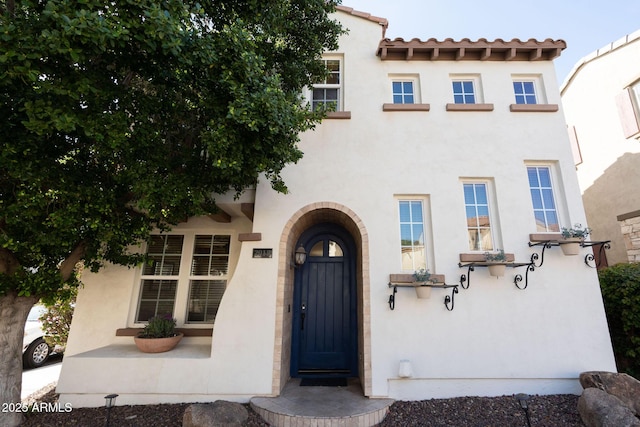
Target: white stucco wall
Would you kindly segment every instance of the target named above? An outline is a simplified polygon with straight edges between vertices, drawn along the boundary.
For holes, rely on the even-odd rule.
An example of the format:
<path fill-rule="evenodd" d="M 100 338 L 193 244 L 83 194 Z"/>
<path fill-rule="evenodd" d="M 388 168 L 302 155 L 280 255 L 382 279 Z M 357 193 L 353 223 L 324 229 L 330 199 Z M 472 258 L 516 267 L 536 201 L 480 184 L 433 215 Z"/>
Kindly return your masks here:
<path fill-rule="evenodd" d="M 640 79 L 640 71 L 637 66 L 640 59 L 640 30 L 594 52 L 578 63 L 562 87 L 562 97 L 567 123 L 570 129 L 574 127 L 583 161 L 576 168 L 589 223 L 593 230 L 593 238 L 597 240 L 611 240 L 611 250 L 606 254 L 610 265 L 627 261 L 627 253 L 616 216 L 640 209 L 640 196 L 636 190 L 639 183 L 638 169 L 640 165 L 633 154 L 640 153 L 640 145 L 636 138 L 625 138 L 615 99 L 625 88 Z"/>
<path fill-rule="evenodd" d="M 595 270 L 585 267 L 582 256 L 564 258 L 557 247 L 547 250 L 543 267 L 529 273 L 529 287 L 522 292 L 513 285 L 513 274 L 525 274 L 524 268 L 512 270 L 502 279 L 491 278 L 484 267 L 471 273 L 470 287 L 455 296 L 455 310 L 447 312 L 442 301 L 451 291 L 434 289 L 429 300 L 417 300 L 412 289 L 398 289 L 395 311 L 388 308 L 389 274 L 401 272 L 397 199 L 401 196 L 423 197 L 431 219 L 427 225 L 428 267 L 432 273 L 445 274 L 447 284 L 456 284 L 467 270 L 458 268 L 459 253 L 468 252 L 462 178 L 484 178 L 493 182 L 494 226 L 497 247 L 514 254 L 517 262 L 528 262 L 535 249 L 528 248 L 529 234 L 536 232 L 525 166 L 526 162 L 549 162 L 555 171 L 554 182 L 562 225 L 586 221 L 562 113 L 511 113 L 513 73 L 541 75 L 548 103 L 561 104 L 553 66 L 550 62 L 454 61 L 431 62 L 382 61 L 374 55 L 381 31 L 378 25 L 361 18 L 339 14 L 351 33 L 341 39 L 340 54 L 344 54 L 344 109 L 352 113 L 350 120 L 328 120 L 302 136 L 303 160 L 285 169 L 283 176 L 290 190 L 288 195 L 275 193 L 263 179 L 256 189 L 254 222 L 235 217 L 228 226 L 194 219 L 179 229 L 194 227 L 262 233 L 262 241 L 241 243 L 235 268 L 216 320 L 212 338 L 185 338 L 178 349 L 164 355 L 141 355 L 133 350 L 130 337 L 115 337 L 115 328 L 130 326 L 138 288 L 135 271 L 110 267 L 90 279 L 79 295 L 77 311 L 58 389 L 62 399 L 78 405 L 102 405 L 105 393 L 121 393 L 123 403 L 210 400 L 223 397 L 238 400 L 271 393 L 273 369 L 281 363 L 274 359 L 274 338 L 277 334 L 276 312 L 286 308 L 276 307 L 279 245 L 286 223 L 302 207 L 327 200 L 348 207 L 364 222 L 369 240 L 370 314 L 372 395 L 406 399 L 471 395 L 497 395 L 522 392 L 546 394 L 578 392 L 577 374 L 587 370 L 616 370 Z M 452 102 L 450 73 L 480 74 L 485 102 L 496 105 L 493 112 L 446 112 L 444 104 Z M 391 102 L 391 74 L 418 74 L 422 102 L 431 104 L 430 112 L 382 112 L 382 103 Z M 409 379 L 398 379 L 398 364 L 401 359 L 410 359 L 415 374 Z M 252 248 L 273 248 L 273 259 L 252 259 Z"/>

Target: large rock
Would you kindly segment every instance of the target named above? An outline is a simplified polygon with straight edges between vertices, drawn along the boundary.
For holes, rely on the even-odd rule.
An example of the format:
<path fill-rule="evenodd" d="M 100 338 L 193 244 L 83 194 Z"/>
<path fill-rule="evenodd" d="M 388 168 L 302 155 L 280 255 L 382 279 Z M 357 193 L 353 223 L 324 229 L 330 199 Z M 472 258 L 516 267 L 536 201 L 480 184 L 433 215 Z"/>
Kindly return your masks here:
<path fill-rule="evenodd" d="M 605 391 L 595 388 L 586 388 L 583 392 L 578 401 L 578 411 L 584 424 L 588 427 L 640 427 L 640 420 L 636 418 L 632 410 L 627 407 L 621 400 Z"/>
<path fill-rule="evenodd" d="M 183 427 L 241 427 L 248 418 L 248 411 L 244 406 L 238 403 L 219 400 L 212 403 L 190 405 L 186 410 L 183 417 Z"/>
<path fill-rule="evenodd" d="M 636 415 L 640 415 L 640 382 L 631 376 L 621 373 L 616 373 L 601 371 L 592 371 L 588 372 L 584 372 L 580 374 L 580 383 L 584 389 L 591 388 L 597 388 L 617 397 L 625 403 Z"/>

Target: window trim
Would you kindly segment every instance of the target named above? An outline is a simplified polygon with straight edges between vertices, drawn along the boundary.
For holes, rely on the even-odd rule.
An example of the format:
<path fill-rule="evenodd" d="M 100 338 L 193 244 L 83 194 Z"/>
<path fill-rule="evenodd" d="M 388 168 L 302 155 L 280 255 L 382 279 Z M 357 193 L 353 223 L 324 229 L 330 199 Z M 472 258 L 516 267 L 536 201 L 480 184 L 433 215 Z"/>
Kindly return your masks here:
<path fill-rule="evenodd" d="M 464 177 L 460 179 L 462 200 L 465 236 L 465 250 L 460 252 L 475 254 L 490 251 L 494 251 L 499 248 L 502 248 L 502 237 L 500 231 L 499 219 L 497 207 L 497 202 L 493 178 L 482 178 Z M 472 249 L 469 245 L 469 230 L 466 212 L 467 205 L 464 192 L 464 184 L 485 184 L 490 226 L 490 232 L 493 249 Z"/>
<path fill-rule="evenodd" d="M 531 204 L 531 213 L 533 217 L 533 225 L 536 233 L 560 233 L 563 226 L 566 222 L 564 211 L 564 206 L 560 204 L 559 194 L 560 194 L 559 180 L 557 176 L 556 168 L 555 164 L 549 163 L 525 162 L 525 168 L 526 180 L 529 197 Z M 549 170 L 549 175 L 551 183 L 551 188 L 553 197 L 553 201 L 555 205 L 555 213 L 558 223 L 558 231 L 546 230 L 538 230 L 538 227 L 535 215 L 536 210 L 533 204 L 531 193 L 532 188 L 529 181 L 528 169 L 533 167 L 534 168 L 545 168 Z M 547 227 L 546 220 L 546 214 L 545 217 L 545 227 Z"/>
<path fill-rule="evenodd" d="M 223 228 L 209 229 L 171 230 L 170 232 L 155 232 L 151 235 L 183 235 L 183 245 L 180 264 L 180 272 L 177 278 L 177 285 L 173 313 L 178 328 L 186 328 L 203 329 L 212 328 L 215 322 L 188 322 L 189 297 L 192 280 L 225 280 L 227 290 L 239 256 L 240 245 L 234 243 L 238 236 L 237 231 Z M 227 270 L 227 274 L 220 276 L 195 276 L 191 274 L 191 268 L 194 251 L 194 243 L 197 235 L 220 235 L 229 236 L 229 250 Z M 155 276 L 143 275 L 143 265 L 135 269 L 134 280 L 134 297 L 130 303 L 128 328 L 135 328 L 144 327 L 146 322 L 137 321 L 140 299 L 142 291 L 142 281 L 151 278 L 163 278 L 167 276 Z M 141 253 L 146 253 L 148 245 L 147 241 L 140 246 Z"/>
<path fill-rule="evenodd" d="M 327 82 L 313 84 L 308 90 L 308 97 L 310 106 L 313 111 L 314 100 L 313 93 L 314 89 L 337 89 L 338 102 L 337 102 L 335 111 L 327 112 L 327 118 L 347 118 L 340 114 L 335 117 L 328 117 L 331 115 L 336 113 L 345 113 L 344 108 L 344 63 L 343 56 L 329 55 L 325 55 L 320 59 L 326 64 L 327 61 L 338 61 L 339 65 L 339 71 L 338 76 L 339 82 L 338 84 L 326 83 Z"/>
<path fill-rule="evenodd" d="M 422 203 L 422 220 L 424 239 L 425 263 L 425 268 L 429 269 L 433 272 L 433 267 L 435 264 L 432 223 L 431 221 L 430 200 L 429 195 L 403 194 L 396 194 L 394 197 L 396 220 L 397 245 L 395 250 L 398 257 L 397 260 L 399 270 L 404 274 L 412 274 L 416 271 L 403 269 L 402 256 L 402 240 L 400 216 L 400 202 L 407 201 L 418 201 Z"/>

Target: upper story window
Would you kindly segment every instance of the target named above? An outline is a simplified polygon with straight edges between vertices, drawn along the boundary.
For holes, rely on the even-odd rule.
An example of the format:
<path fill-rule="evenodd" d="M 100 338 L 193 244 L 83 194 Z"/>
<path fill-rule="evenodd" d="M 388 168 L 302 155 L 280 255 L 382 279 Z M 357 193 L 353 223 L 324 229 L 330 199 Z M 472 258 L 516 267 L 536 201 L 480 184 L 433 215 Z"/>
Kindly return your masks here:
<path fill-rule="evenodd" d="M 142 269 L 140 293 L 135 318 L 136 323 L 145 322 L 155 315 L 170 315 L 176 318 L 179 324 L 188 323 L 213 323 L 226 287 L 229 267 L 230 245 L 230 235 L 199 234 L 186 236 L 180 235 L 155 235 L 151 237 L 147 247 L 147 256 L 149 261 Z"/>
<path fill-rule="evenodd" d="M 473 104 L 477 103 L 477 96 L 476 91 L 475 84 L 474 80 L 470 79 L 468 80 L 453 80 L 452 82 L 454 102 L 456 104 Z"/>
<path fill-rule="evenodd" d="M 423 204 L 423 200 L 399 200 L 399 214 L 400 226 L 402 270 L 407 271 L 417 271 L 415 270 L 426 268 L 426 255 L 424 213 Z"/>
<path fill-rule="evenodd" d="M 489 251 L 494 249 L 492 233 L 492 224 L 490 212 L 488 186 L 486 182 L 464 182 L 463 186 L 466 215 L 469 250 L 474 251 Z"/>
<path fill-rule="evenodd" d="M 322 105 L 328 111 L 341 111 L 341 90 L 342 74 L 341 61 L 338 59 L 324 59 L 323 61 L 328 71 L 328 75 L 323 82 L 314 85 L 312 91 L 312 107 L 315 112 Z"/>
<path fill-rule="evenodd" d="M 537 231 L 544 232 L 559 232 L 560 230 L 557 209 L 553 189 L 551 169 L 547 166 L 528 166 L 527 171 Z"/>
<path fill-rule="evenodd" d="M 622 92 L 616 96 L 616 103 L 621 122 L 623 133 L 626 138 L 640 138 L 640 81 L 636 81 Z"/>
<path fill-rule="evenodd" d="M 538 104 L 538 100 L 536 94 L 536 86 L 534 80 L 518 80 L 513 82 L 514 91 L 516 104 Z"/>
<path fill-rule="evenodd" d="M 396 104 L 415 104 L 414 89 L 414 81 L 392 81 L 393 103 Z"/>

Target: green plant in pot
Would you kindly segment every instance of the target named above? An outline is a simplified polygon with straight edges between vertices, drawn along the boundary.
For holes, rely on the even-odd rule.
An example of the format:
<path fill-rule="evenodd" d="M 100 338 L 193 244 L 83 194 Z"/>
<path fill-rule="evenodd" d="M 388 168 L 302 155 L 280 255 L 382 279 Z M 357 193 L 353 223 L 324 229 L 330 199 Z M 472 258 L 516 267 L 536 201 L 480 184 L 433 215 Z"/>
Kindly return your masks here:
<path fill-rule="evenodd" d="M 495 252 L 485 252 L 484 255 L 485 260 L 488 264 L 488 267 L 490 275 L 496 277 L 500 277 L 504 276 L 506 268 L 507 257 L 503 249 L 499 249 Z"/>
<path fill-rule="evenodd" d="M 431 274 L 428 269 L 421 268 L 415 271 L 413 275 L 414 275 L 414 284 L 417 296 L 420 299 L 425 299 L 430 297 L 431 291 L 431 285 L 438 282 Z"/>
<path fill-rule="evenodd" d="M 183 337 L 183 333 L 175 332 L 176 320 L 169 314 L 164 315 L 157 315 L 151 318 L 140 333 L 134 339 L 136 345 L 140 351 L 148 353 L 157 353 L 169 351 L 177 345 Z"/>
<path fill-rule="evenodd" d="M 576 255 L 579 253 L 581 244 L 584 240 L 592 231 L 589 227 L 584 227 L 580 224 L 576 224 L 570 228 L 563 227 L 561 232 L 563 240 L 560 244 L 562 250 L 565 255 Z"/>

